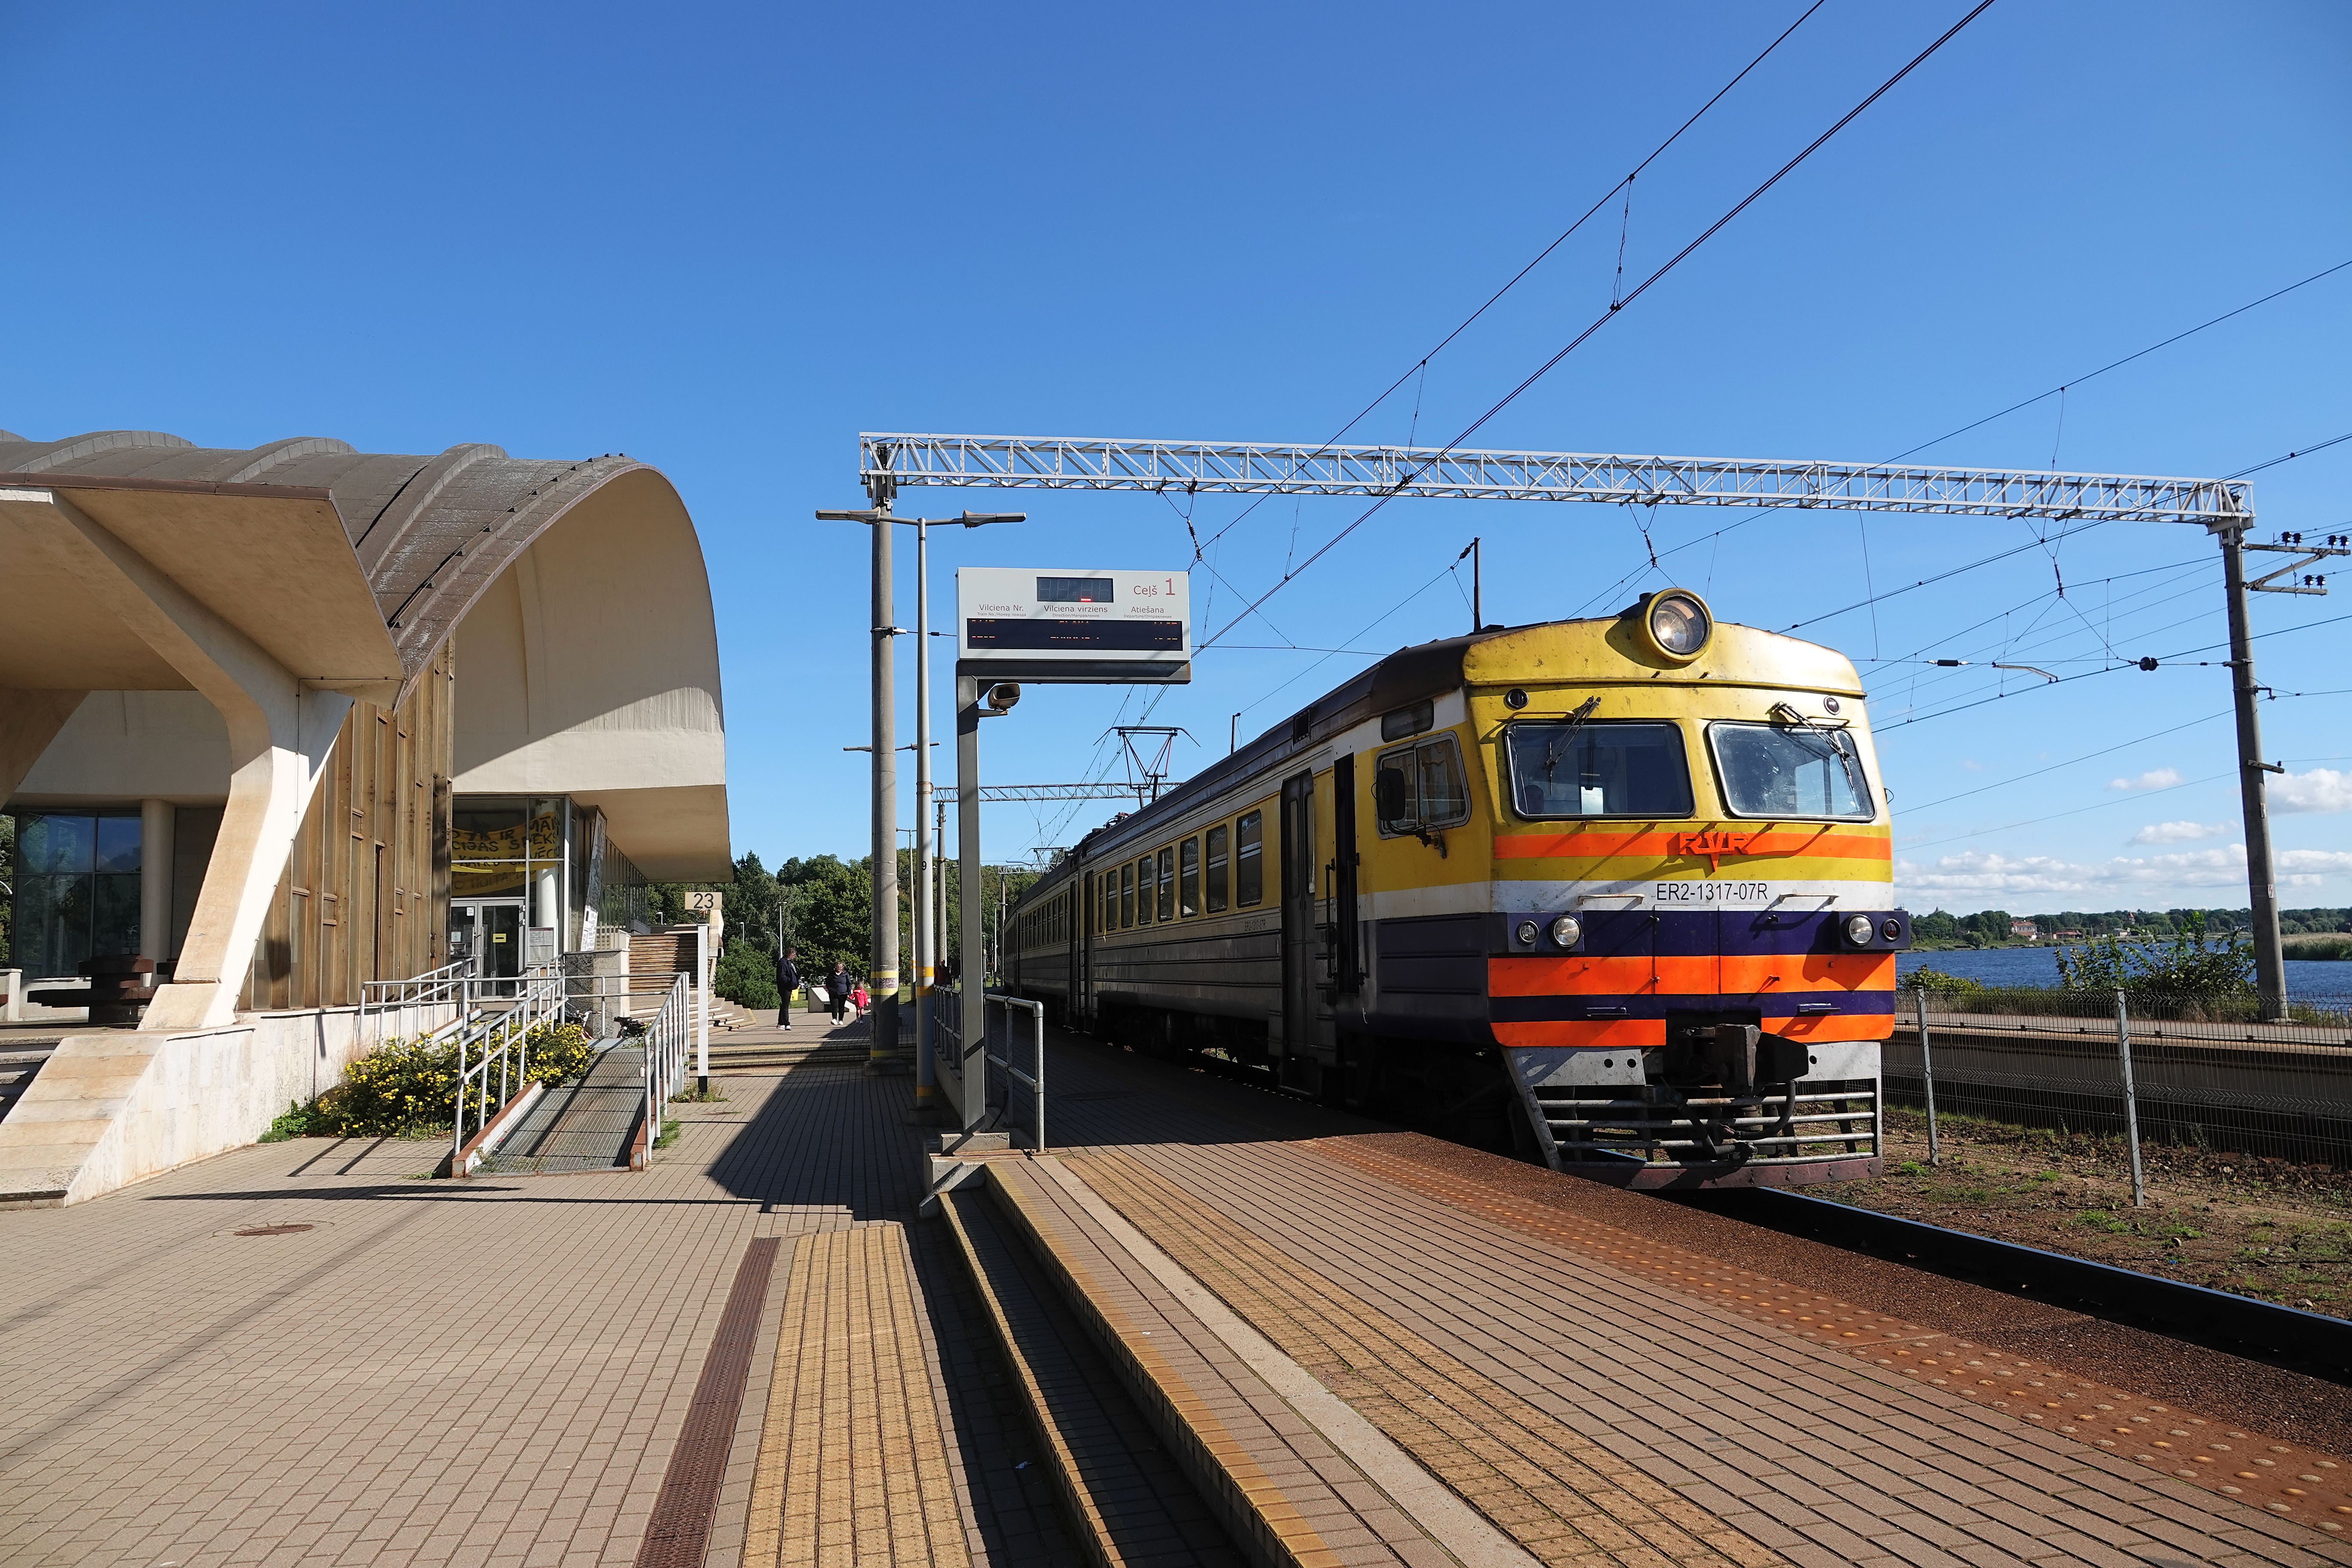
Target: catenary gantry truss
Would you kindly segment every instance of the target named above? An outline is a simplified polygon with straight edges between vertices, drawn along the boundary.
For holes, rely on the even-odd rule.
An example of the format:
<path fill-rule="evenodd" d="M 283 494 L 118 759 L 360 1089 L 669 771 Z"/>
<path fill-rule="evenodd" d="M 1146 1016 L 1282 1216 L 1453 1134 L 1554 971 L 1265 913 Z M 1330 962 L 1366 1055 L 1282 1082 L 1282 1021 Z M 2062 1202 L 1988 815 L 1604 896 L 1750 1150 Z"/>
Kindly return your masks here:
<path fill-rule="evenodd" d="M 1849 510 L 1970 516 L 2194 523 L 2240 529 L 2252 521 L 2249 487 L 2228 480 L 1851 462 L 1350 446 L 926 434 L 861 434 L 861 478 L 902 486 L 1354 496 Z"/>

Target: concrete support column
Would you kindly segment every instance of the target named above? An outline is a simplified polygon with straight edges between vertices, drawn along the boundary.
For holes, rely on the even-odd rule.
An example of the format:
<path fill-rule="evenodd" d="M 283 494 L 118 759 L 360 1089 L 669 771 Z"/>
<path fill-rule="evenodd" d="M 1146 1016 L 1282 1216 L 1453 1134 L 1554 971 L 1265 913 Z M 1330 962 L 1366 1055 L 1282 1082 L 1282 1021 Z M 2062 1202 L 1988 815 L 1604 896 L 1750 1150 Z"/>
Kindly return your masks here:
<path fill-rule="evenodd" d="M 58 492 L 47 501 L 59 526 L 33 531 L 39 547 L 89 585 L 131 631 L 220 711 L 228 734 L 232 780 L 223 818 L 172 984 L 160 987 L 142 1023 L 142 1031 L 209 1028 L 233 1020 L 245 973 L 312 792 L 353 699 L 339 691 L 313 689 Z"/>
<path fill-rule="evenodd" d="M 175 810 L 169 801 L 147 799 L 141 802 L 142 829 L 141 932 L 140 955 L 160 962 L 170 958 L 173 842 Z"/>
<path fill-rule="evenodd" d="M 0 688 L 0 806 L 5 805 L 89 693 L 81 690 L 23 689 Z"/>

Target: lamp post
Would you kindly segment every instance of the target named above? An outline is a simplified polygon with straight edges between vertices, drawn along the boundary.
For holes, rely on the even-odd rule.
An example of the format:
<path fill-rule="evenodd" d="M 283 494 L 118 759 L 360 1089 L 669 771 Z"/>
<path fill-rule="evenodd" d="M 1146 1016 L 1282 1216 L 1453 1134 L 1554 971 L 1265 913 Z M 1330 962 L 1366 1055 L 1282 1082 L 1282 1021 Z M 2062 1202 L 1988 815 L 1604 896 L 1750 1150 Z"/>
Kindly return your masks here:
<path fill-rule="evenodd" d="M 918 1114 L 928 1114 L 936 1099 L 935 1061 L 926 1000 L 938 967 L 929 935 L 929 865 L 933 853 L 928 807 L 931 796 L 928 598 L 928 528 L 935 524 L 971 527 L 1025 521 L 1025 513 L 963 513 L 950 518 L 897 518 L 890 511 L 896 479 L 878 474 L 866 481 L 875 506 L 862 510 L 817 510 L 817 520 L 862 522 L 874 529 L 874 699 L 873 941 L 876 1003 L 868 1067 L 878 1068 L 897 1056 L 899 1035 L 897 1003 L 898 975 L 897 847 L 892 667 L 887 640 L 907 631 L 892 625 L 889 524 L 909 525 L 917 529 L 918 571 L 916 705 L 916 908 L 913 921 Z M 879 448 L 880 460 L 887 466 L 888 449 Z"/>

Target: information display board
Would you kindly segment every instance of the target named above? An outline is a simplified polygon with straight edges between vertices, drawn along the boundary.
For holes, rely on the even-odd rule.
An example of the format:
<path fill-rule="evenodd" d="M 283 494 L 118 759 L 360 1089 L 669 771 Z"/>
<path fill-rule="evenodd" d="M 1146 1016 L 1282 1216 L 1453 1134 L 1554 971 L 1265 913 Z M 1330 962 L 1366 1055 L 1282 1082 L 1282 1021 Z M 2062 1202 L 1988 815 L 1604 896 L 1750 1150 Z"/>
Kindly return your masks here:
<path fill-rule="evenodd" d="M 964 567 L 957 571 L 960 667 L 976 671 L 984 668 L 1055 666 L 1134 667 L 1134 679 L 1175 672 L 1190 658 L 1189 579 L 1187 573 L 1115 569 Z"/>

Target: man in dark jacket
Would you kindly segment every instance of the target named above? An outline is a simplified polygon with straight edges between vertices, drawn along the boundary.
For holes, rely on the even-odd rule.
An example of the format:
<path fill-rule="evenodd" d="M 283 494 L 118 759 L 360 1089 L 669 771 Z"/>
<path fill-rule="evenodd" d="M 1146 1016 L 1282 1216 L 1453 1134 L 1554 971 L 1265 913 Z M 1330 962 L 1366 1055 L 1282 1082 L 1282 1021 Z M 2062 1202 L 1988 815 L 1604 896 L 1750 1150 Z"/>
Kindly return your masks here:
<path fill-rule="evenodd" d="M 793 995 L 800 982 L 795 963 L 796 948 L 788 946 L 777 962 L 775 976 L 780 1001 L 779 1026 L 785 1028 L 793 1027 L 791 1006 Z"/>

